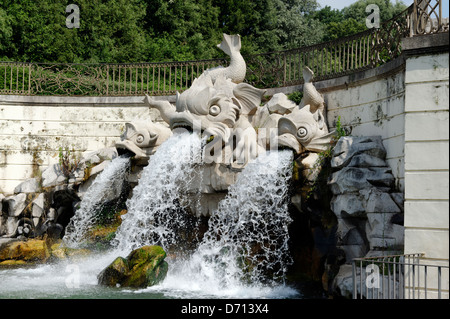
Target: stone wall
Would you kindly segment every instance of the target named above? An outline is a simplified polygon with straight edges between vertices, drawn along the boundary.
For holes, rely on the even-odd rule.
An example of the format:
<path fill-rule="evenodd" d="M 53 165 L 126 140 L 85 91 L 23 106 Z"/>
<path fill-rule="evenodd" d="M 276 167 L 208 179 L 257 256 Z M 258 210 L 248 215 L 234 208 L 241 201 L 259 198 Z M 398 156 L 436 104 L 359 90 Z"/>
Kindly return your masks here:
<path fill-rule="evenodd" d="M 37 175 L 47 166 L 58 162 L 59 148 L 72 148 L 79 152 L 92 151 L 111 146 L 118 141 L 126 123 L 137 119 L 144 120 L 159 120 L 158 110 L 150 110 L 142 104 L 142 97 L 57 97 L 0 95 L 0 191 L 7 194 L 14 192 L 14 187 L 24 180 Z M 380 67 L 344 77 L 314 83 L 318 90 L 323 93 L 327 106 L 327 119 L 329 127 L 333 128 L 339 116 L 342 124 L 351 130 L 351 134 L 357 136 L 381 136 L 387 152 L 386 159 L 393 171 L 397 187 L 401 192 L 404 188 L 404 58 L 400 58 Z M 304 89 L 300 86 L 272 89 L 267 90 L 266 95 L 272 95 L 278 92 L 288 93 Z M 174 96 L 164 97 L 173 102 Z"/>
<path fill-rule="evenodd" d="M 415 54 L 407 58 L 405 76 L 405 200 L 404 204 L 405 214 L 405 253 L 424 253 L 423 263 L 449 265 L 449 57 L 448 52 L 437 54 Z M 449 298 L 449 275 L 448 268 L 442 271 L 444 297 Z M 433 280 L 429 287 L 436 289 L 436 281 Z M 432 290 L 430 294 L 437 295 L 436 291 Z"/>
<path fill-rule="evenodd" d="M 386 160 L 390 167 L 395 178 L 395 186 L 400 191 L 404 191 L 404 105 L 405 87 L 404 83 L 405 75 L 405 61 L 403 56 L 379 67 L 334 79 L 315 82 L 315 87 L 323 94 L 326 104 L 326 113 L 329 129 L 334 129 L 339 116 L 342 125 L 354 136 L 381 136 L 387 152 Z M 269 89 L 267 93 L 269 95 L 280 92 L 287 94 L 296 91 L 302 91 L 304 87 L 300 85 L 285 88 Z"/>
<path fill-rule="evenodd" d="M 404 95 L 405 91 L 404 84 L 404 72 L 401 58 L 390 64 L 378 69 L 379 74 L 368 72 L 364 81 L 348 82 L 343 88 L 323 93 L 327 104 L 328 121 L 331 127 L 335 126 L 339 116 L 341 124 L 349 128 L 352 136 L 381 136 L 387 152 L 386 161 L 392 169 L 393 174 L 396 179 L 396 186 L 399 191 L 404 191 Z"/>
<path fill-rule="evenodd" d="M 10 194 L 18 184 L 28 178 L 36 177 L 48 166 L 58 162 L 59 148 L 69 148 L 77 152 L 94 151 L 113 146 L 115 142 L 120 140 L 120 136 L 125 127 L 125 123 L 138 119 L 143 120 L 158 119 L 159 115 L 157 110 L 151 110 L 142 104 L 142 97 L 57 97 L 0 95 L 0 193 Z"/>

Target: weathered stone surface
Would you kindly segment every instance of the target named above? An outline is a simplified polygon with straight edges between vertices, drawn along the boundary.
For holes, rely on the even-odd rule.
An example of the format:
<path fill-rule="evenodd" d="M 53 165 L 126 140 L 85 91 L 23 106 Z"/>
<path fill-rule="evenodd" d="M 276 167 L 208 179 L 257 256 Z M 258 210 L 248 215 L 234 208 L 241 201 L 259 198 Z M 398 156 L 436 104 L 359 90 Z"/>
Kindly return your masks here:
<path fill-rule="evenodd" d="M 353 274 L 352 265 L 348 264 L 343 264 L 340 268 L 338 273 L 334 279 L 332 285 L 333 290 L 339 295 L 347 298 L 351 298 L 353 293 Z M 357 281 L 357 291 L 360 292 L 360 283 L 361 282 Z M 359 270 L 358 273 L 359 275 Z"/>
<path fill-rule="evenodd" d="M 380 190 L 373 188 L 375 189 L 363 190 L 359 193 L 363 193 L 367 203 L 366 206 L 366 213 L 400 213 L 401 211 L 390 195 L 389 193 L 378 191 Z"/>
<path fill-rule="evenodd" d="M 5 224 L 5 235 L 7 236 L 11 236 L 15 235 L 19 222 L 18 218 L 14 217 L 7 217 Z"/>
<path fill-rule="evenodd" d="M 104 161 L 111 160 L 117 157 L 118 155 L 117 149 L 114 147 L 110 147 L 112 148 L 105 148 L 95 151 L 86 152 L 82 154 L 82 157 L 80 162 L 83 163 L 92 165 L 94 164 L 98 164 Z"/>
<path fill-rule="evenodd" d="M 373 167 L 369 168 L 345 167 L 340 170 L 332 174 L 329 184 L 334 195 L 346 193 L 357 192 L 361 190 L 376 187 L 388 191 L 394 184 L 394 178 L 390 168 L 386 167 Z"/>
<path fill-rule="evenodd" d="M 391 197 L 400 209 L 403 211 L 404 207 L 404 197 L 403 193 L 391 193 L 390 195 Z"/>
<path fill-rule="evenodd" d="M 285 94 L 281 93 L 277 93 L 272 96 L 272 98 L 268 101 L 267 106 L 270 112 L 273 113 L 284 114 L 290 112 L 297 106 L 293 101 L 289 100 L 287 96 Z"/>
<path fill-rule="evenodd" d="M 59 185 L 65 182 L 67 179 L 62 172 L 60 168 L 59 164 L 55 164 L 51 165 L 46 169 L 42 172 L 42 187 L 49 187 Z"/>
<path fill-rule="evenodd" d="M 346 262 L 347 263 L 351 263 L 354 258 L 359 258 L 364 255 L 367 251 L 368 249 L 365 244 L 354 244 L 352 245 L 348 244 L 341 247 L 340 248 L 345 252 Z"/>
<path fill-rule="evenodd" d="M 26 201 L 27 197 L 26 194 L 22 193 L 21 194 L 13 195 L 8 197 L 3 200 L 8 203 L 8 213 L 10 217 L 17 217 L 22 213 L 26 206 Z"/>
<path fill-rule="evenodd" d="M 126 279 L 128 275 L 129 271 L 128 260 L 122 257 L 117 257 L 110 265 L 101 272 L 98 276 L 99 284 L 107 286 L 114 287 L 117 285 L 121 285 Z"/>
<path fill-rule="evenodd" d="M 40 193 L 33 201 L 32 208 L 32 217 L 41 217 L 44 212 L 45 197 L 44 193 Z"/>
<path fill-rule="evenodd" d="M 4 246 L 0 251 L 0 261 L 7 260 L 13 260 L 36 261 L 45 261 L 50 255 L 50 253 L 45 241 L 46 240 L 31 239 L 26 241 L 13 241 Z"/>
<path fill-rule="evenodd" d="M 118 257 L 98 275 L 98 281 L 100 285 L 110 286 L 135 287 L 135 288 L 155 285 L 164 279 L 167 273 L 168 265 L 164 260 L 166 253 L 160 246 L 144 246 L 143 247 L 133 250 L 126 258 Z"/>
<path fill-rule="evenodd" d="M 390 222 L 395 213 L 368 213 L 367 215 L 368 219 L 366 225 L 366 235 L 369 241 L 370 245 L 370 249 L 394 249 L 401 248 L 404 243 L 404 227 Z"/>
<path fill-rule="evenodd" d="M 364 153 L 356 155 L 355 156 L 351 158 L 350 162 L 348 163 L 347 167 L 385 167 L 386 163 L 384 159 L 383 159 Z"/>
<path fill-rule="evenodd" d="M 368 252 L 385 251 L 394 249 L 402 250 L 404 233 L 404 229 L 402 225 L 403 197 L 402 193 L 393 193 L 394 179 L 392 172 L 384 158 L 386 153 L 382 143 L 381 137 L 343 137 L 337 142 L 332 160 L 332 166 L 337 171 L 333 173 L 328 183 L 334 195 L 329 206 L 338 218 L 337 232 L 337 245 L 345 254 L 346 264 L 342 265 L 333 282 L 333 289 L 339 296 L 350 297 L 353 289 L 352 282 L 351 262 L 353 258 L 364 257 Z"/>
<path fill-rule="evenodd" d="M 366 203 L 363 196 L 358 193 L 352 193 L 348 194 L 342 194 L 334 196 L 331 201 L 330 204 L 331 209 L 335 214 L 338 218 L 347 217 L 351 216 L 354 217 L 364 217 L 366 210 Z"/>
<path fill-rule="evenodd" d="M 27 262 L 23 260 L 3 260 L 5 261 L 0 261 L 0 268 L 14 268 L 23 266 L 27 264 Z"/>
<path fill-rule="evenodd" d="M 341 168 L 348 165 L 355 156 L 360 154 L 364 154 L 368 155 L 355 160 L 352 166 L 356 166 L 357 162 L 365 163 L 371 157 L 379 158 L 384 160 L 386 155 L 386 151 L 383 145 L 381 136 L 362 137 L 350 136 L 341 137 L 334 148 L 334 155 L 331 161 L 332 168 Z M 374 160 L 376 162 L 380 162 L 375 160 Z"/>
<path fill-rule="evenodd" d="M 38 180 L 35 178 L 30 178 L 21 183 L 15 187 L 14 192 L 15 194 L 24 193 L 35 193 L 39 191 L 40 187 Z"/>

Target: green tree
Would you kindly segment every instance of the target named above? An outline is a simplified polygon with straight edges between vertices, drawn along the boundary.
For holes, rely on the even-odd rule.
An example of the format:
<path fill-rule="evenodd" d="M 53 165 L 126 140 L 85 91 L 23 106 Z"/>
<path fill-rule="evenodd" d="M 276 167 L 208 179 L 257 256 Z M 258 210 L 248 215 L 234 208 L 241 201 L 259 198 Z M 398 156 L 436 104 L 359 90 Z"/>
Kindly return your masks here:
<path fill-rule="evenodd" d="M 147 34 L 147 59 L 152 61 L 206 59 L 215 57 L 218 54 L 214 44 L 220 43 L 220 38 L 218 30 L 218 9 L 212 5 L 212 0 L 174 0 L 170 1 L 162 0 L 148 0 L 146 4 L 146 13 L 144 27 Z"/>
<path fill-rule="evenodd" d="M 329 41 L 351 35 L 367 30 L 366 21 L 368 14 L 366 11 L 366 7 L 370 4 L 376 4 L 380 10 L 380 21 L 387 21 L 407 8 L 402 1 L 397 0 L 394 5 L 390 0 L 359 0 L 349 6 L 344 8 L 341 10 L 331 9 L 331 7 L 327 6 L 313 13 L 313 18 L 324 24 L 325 31 L 322 40 L 325 41 Z"/>
<path fill-rule="evenodd" d="M 397 0 L 394 4 L 389 0 L 359 0 L 349 6 L 342 9 L 344 19 L 352 18 L 358 22 L 365 25 L 365 20 L 368 14 L 365 10 L 369 4 L 374 4 L 378 6 L 380 11 L 380 15 L 381 21 L 385 21 L 390 19 L 408 7 L 401 1 Z"/>
<path fill-rule="evenodd" d="M 15 1 L 3 1 L 1 6 L 2 12 L 6 12 L 7 19 L 1 18 L 0 23 L 9 25 L 13 32 L 6 39 L 0 38 L 0 56 L 7 56 L 12 59 L 20 61 L 49 62 L 135 62 L 143 60 L 145 51 L 145 36 L 140 27 L 141 22 L 145 15 L 144 7 L 139 0 L 116 0 L 112 1 L 90 0 L 81 0 L 76 3 L 80 8 L 80 28 L 70 29 L 66 27 L 66 15 L 65 8 L 70 2 L 66 0 L 44 0 L 38 1 L 19 0 Z M 9 34 L 8 28 L 4 29 L 2 24 L 2 34 Z M 3 18 L 4 13 L 0 13 Z"/>
<path fill-rule="evenodd" d="M 277 33 L 280 46 L 284 49 L 290 49 L 303 46 L 310 45 L 320 42 L 323 36 L 324 28 L 321 22 L 313 18 L 313 12 L 318 8 L 318 4 L 316 0 L 279 0 L 277 7 L 278 12 L 277 27 Z"/>

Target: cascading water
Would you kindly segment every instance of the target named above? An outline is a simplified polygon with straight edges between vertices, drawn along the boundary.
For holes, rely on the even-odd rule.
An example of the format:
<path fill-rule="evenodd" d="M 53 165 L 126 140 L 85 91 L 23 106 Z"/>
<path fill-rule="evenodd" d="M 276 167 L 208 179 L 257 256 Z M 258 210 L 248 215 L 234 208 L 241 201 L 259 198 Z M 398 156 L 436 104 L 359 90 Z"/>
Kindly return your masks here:
<path fill-rule="evenodd" d="M 144 169 L 138 185 L 133 190 L 133 197 L 127 201 L 128 213 L 122 217 L 123 221 L 116 233 L 115 242 L 119 250 L 129 251 L 144 245 L 160 245 L 166 250 L 180 241 L 178 230 L 186 228 L 189 219 L 179 202 L 179 197 L 195 176 L 195 165 L 201 163 L 201 151 L 202 139 L 196 134 L 186 133 L 174 135 L 162 144 L 151 158 L 149 164 Z"/>
<path fill-rule="evenodd" d="M 120 194 L 122 189 L 126 174 L 130 165 L 130 159 L 124 156 L 120 156 L 113 159 L 95 179 L 91 186 L 89 187 L 81 201 L 80 206 L 77 210 L 66 228 L 66 232 L 64 238 L 64 242 L 70 246 L 75 246 L 81 244 L 85 239 L 86 234 L 92 227 L 98 223 L 99 214 L 107 201 L 110 194 Z"/>
<path fill-rule="evenodd" d="M 211 216 L 209 222 L 209 228 L 199 246 L 193 255 L 184 260 L 175 260 L 171 265 L 168 276 L 162 285 L 170 289 L 179 289 L 181 285 L 188 290 L 214 295 L 220 294 L 235 296 L 243 293 L 251 296 L 270 293 L 276 291 L 268 287 L 281 287 L 274 285 L 278 279 L 282 279 L 291 260 L 288 251 L 288 226 L 291 220 L 288 211 L 288 194 L 289 182 L 292 172 L 292 151 L 282 151 L 280 152 L 269 152 L 260 156 L 253 162 L 248 164 L 240 174 L 235 184 L 230 187 L 227 197 L 219 203 L 219 207 Z M 283 287 L 284 292 L 279 294 L 296 294 L 293 290 Z"/>
<path fill-rule="evenodd" d="M 288 194 L 289 184 L 292 174 L 292 151 L 286 151 L 282 152 L 268 152 L 258 157 L 253 163 L 249 163 L 239 176 L 235 184 L 230 187 L 227 197 L 219 203 L 218 209 L 214 212 L 209 221 L 209 229 L 196 253 L 205 261 L 204 266 L 214 268 L 218 276 L 227 282 L 237 279 L 252 282 L 260 282 L 269 272 L 274 280 L 283 278 L 290 260 L 288 249 L 288 226 L 291 221 L 288 210 Z"/>
<path fill-rule="evenodd" d="M 291 151 L 270 152 L 261 155 L 240 173 L 235 184 L 229 187 L 229 193 L 209 219 L 208 229 L 200 243 L 192 253 L 187 255 L 171 254 L 166 258 L 169 264 L 169 271 L 164 281 L 157 285 L 139 290 L 121 289 L 115 290 L 98 288 L 96 275 L 118 256 L 126 256 L 132 249 L 145 245 L 162 245 L 170 254 L 170 248 L 184 243 L 178 232 L 191 225 L 186 225 L 189 219 L 178 199 L 192 183 L 200 178 L 197 167 L 202 161 L 201 155 L 202 141 L 198 135 L 185 133 L 174 135 L 161 145 L 151 158 L 148 166 L 144 168 L 139 183 L 133 190 L 133 195 L 127 202 L 128 213 L 122 216 L 122 224 L 117 230 L 115 239 L 116 249 L 100 253 L 78 261 L 63 261 L 54 265 L 44 265 L 33 270 L 11 270 L 0 274 L 0 280 L 4 280 L 4 287 L 0 287 L 0 296 L 3 289 L 14 296 L 32 296 L 37 286 L 49 297 L 74 296 L 78 295 L 96 297 L 166 298 L 288 298 L 298 297 L 298 292 L 280 282 L 290 262 L 288 247 L 289 236 L 287 228 L 291 220 L 288 213 L 288 191 L 292 168 L 292 155 Z M 129 160 L 124 158 L 117 158 L 111 162 L 97 178 L 83 199 L 83 203 L 70 223 L 76 231 L 68 231 L 63 240 L 78 243 L 90 226 L 95 223 L 95 212 L 99 207 L 104 192 L 116 180 L 124 180 Z M 72 269 L 79 271 L 79 288 L 67 288 Z M 19 288 L 14 284 L 21 280 L 25 282 Z"/>

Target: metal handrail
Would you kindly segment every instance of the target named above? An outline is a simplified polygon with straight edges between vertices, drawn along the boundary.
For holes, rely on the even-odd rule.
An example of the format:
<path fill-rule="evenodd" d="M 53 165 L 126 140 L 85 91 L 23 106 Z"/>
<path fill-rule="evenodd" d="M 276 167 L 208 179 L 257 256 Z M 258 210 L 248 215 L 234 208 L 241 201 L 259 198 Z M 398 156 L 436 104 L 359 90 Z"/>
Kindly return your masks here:
<path fill-rule="evenodd" d="M 327 42 L 294 49 L 244 56 L 247 66 L 246 82 L 258 88 L 272 88 L 303 84 L 302 70 L 305 65 L 309 67 L 315 72 L 315 80 L 324 80 L 347 75 L 379 66 L 401 55 L 401 39 L 419 34 L 428 34 L 440 32 L 448 32 L 448 19 L 446 24 L 442 17 L 442 0 L 415 0 L 411 6 L 393 18 L 381 24 L 380 29 L 373 28 L 354 35 Z M 186 90 L 198 76 L 206 69 L 229 63 L 227 59 L 208 59 L 208 60 L 129 63 L 52 63 L 0 62 L 0 94 L 33 95 L 108 96 L 155 95 L 170 95 Z"/>
<path fill-rule="evenodd" d="M 423 264 L 419 263 L 424 256 L 421 252 L 415 254 L 393 255 L 374 257 L 354 258 L 352 262 L 353 299 L 422 299 L 428 299 L 430 291 L 437 291 L 437 298 L 442 300 L 442 270 L 446 268 L 448 273 L 449 266 L 441 265 Z M 430 269 L 434 269 L 436 274 L 437 287 L 431 289 L 428 284 L 431 279 Z M 371 280 L 376 277 L 376 286 Z M 376 268 L 377 272 L 372 272 Z M 358 283 L 359 285 L 359 294 L 358 291 Z M 371 266 L 369 270 L 367 266 Z M 366 274 L 370 271 L 370 274 Z"/>

